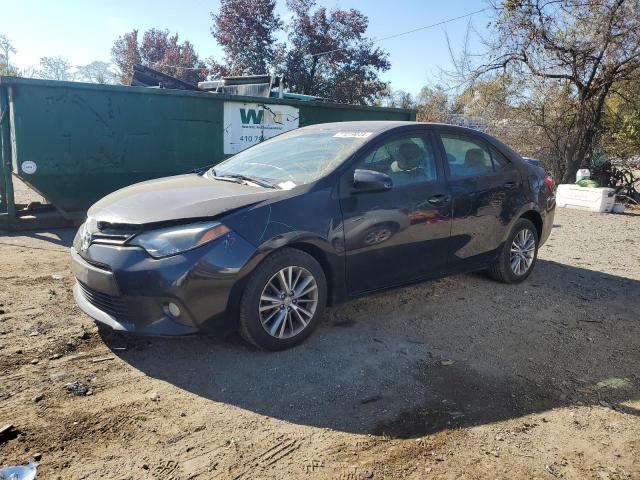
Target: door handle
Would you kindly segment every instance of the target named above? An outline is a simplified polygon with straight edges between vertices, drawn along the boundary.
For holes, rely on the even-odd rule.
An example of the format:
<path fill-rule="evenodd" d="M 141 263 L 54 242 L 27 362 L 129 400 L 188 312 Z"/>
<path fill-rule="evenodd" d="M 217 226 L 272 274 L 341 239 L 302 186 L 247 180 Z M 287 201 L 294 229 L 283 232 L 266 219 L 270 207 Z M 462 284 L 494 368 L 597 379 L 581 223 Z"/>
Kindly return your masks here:
<path fill-rule="evenodd" d="M 519 185 L 515 182 L 506 182 L 504 185 L 505 188 L 511 190 L 516 189 L 518 186 Z"/>
<path fill-rule="evenodd" d="M 432 196 L 427 201 L 433 205 L 443 205 L 449 202 L 451 197 L 447 195 L 441 194 L 440 194 Z"/>

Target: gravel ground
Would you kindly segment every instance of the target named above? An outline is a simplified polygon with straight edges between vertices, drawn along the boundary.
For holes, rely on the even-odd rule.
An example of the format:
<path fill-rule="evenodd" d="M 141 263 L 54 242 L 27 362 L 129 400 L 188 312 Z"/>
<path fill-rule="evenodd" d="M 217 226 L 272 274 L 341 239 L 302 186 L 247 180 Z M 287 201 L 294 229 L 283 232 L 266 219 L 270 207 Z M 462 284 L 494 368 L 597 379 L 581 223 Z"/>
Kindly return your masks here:
<path fill-rule="evenodd" d="M 234 335 L 227 338 L 196 337 L 173 339 L 127 337 L 103 332 L 73 304 L 68 250 L 74 231 L 0 234 L 0 369 L 0 424 L 11 423 L 17 433 L 0 438 L 0 465 L 23 464 L 31 457 L 39 458 L 39 478 L 179 479 L 386 478 L 566 478 L 623 479 L 640 478 L 640 247 L 640 214 L 606 215 L 559 209 L 550 241 L 541 248 L 537 268 L 525 284 L 505 287 L 479 274 L 461 275 L 382 293 L 329 310 L 321 327 L 302 347 L 279 353 L 255 352 Z"/>

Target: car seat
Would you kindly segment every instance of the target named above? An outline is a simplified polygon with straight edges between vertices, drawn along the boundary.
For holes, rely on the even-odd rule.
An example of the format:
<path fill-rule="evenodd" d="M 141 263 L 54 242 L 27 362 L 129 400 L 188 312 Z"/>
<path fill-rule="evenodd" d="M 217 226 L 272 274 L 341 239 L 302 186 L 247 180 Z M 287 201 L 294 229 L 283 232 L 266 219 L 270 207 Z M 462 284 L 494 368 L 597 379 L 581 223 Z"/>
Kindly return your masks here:
<path fill-rule="evenodd" d="M 390 166 L 390 174 L 395 183 L 402 184 L 415 182 L 417 177 L 422 177 L 420 180 L 427 178 L 424 171 L 424 164 L 423 160 L 425 156 L 425 152 L 415 143 L 410 140 L 399 145 L 395 159 Z"/>
<path fill-rule="evenodd" d="M 467 174 L 472 173 L 481 173 L 486 171 L 487 166 L 485 162 L 485 154 L 483 150 L 478 148 L 474 148 L 467 150 L 465 156 L 465 169 Z"/>

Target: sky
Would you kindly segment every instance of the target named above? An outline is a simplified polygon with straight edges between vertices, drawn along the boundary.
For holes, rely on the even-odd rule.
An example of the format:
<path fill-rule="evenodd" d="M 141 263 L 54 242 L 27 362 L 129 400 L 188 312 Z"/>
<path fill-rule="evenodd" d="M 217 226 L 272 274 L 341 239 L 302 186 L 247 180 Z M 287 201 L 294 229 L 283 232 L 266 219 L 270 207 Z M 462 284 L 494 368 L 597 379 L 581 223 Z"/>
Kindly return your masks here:
<path fill-rule="evenodd" d="M 95 60 L 110 61 L 111 46 L 118 36 L 135 28 L 143 31 L 153 27 L 178 32 L 182 39 L 191 40 L 202 60 L 212 56 L 222 61 L 222 51 L 210 34 L 211 19 L 210 12 L 219 10 L 219 0 L 0 0 L 0 32 L 10 39 L 17 51 L 12 57 L 12 62 L 20 68 L 36 67 L 42 56 L 61 56 L 75 65 L 87 64 Z M 391 82 L 392 88 L 417 93 L 423 85 L 437 83 L 441 69 L 451 68 L 451 62 L 446 40 L 446 31 L 456 51 L 461 48 L 469 20 L 480 33 L 488 25 L 490 10 L 474 16 L 377 43 L 389 53 L 391 69 L 382 75 L 383 80 Z M 370 38 L 380 38 L 429 25 L 488 7 L 487 0 L 319 0 L 318 4 L 331 8 L 356 8 L 368 16 L 370 22 L 367 34 Z M 287 10 L 284 0 L 278 0 L 278 14 L 286 18 Z"/>

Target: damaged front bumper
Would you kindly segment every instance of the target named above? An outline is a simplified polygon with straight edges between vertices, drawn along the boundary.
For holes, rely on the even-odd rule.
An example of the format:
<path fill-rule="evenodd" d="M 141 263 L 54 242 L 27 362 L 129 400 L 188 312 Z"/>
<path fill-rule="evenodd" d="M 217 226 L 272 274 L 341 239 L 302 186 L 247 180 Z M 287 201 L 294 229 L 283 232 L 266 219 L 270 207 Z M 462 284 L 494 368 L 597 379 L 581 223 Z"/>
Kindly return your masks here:
<path fill-rule="evenodd" d="M 74 298 L 79 307 L 91 317 L 115 330 L 153 335 L 186 335 L 202 331 L 226 330 L 235 323 L 228 310 L 229 299 L 234 286 L 241 276 L 241 270 L 255 252 L 254 247 L 233 233 L 205 245 L 184 253 L 161 259 L 153 259 L 142 248 L 93 243 L 81 256 L 76 246 L 71 248 L 72 269 L 77 281 L 73 289 Z"/>

